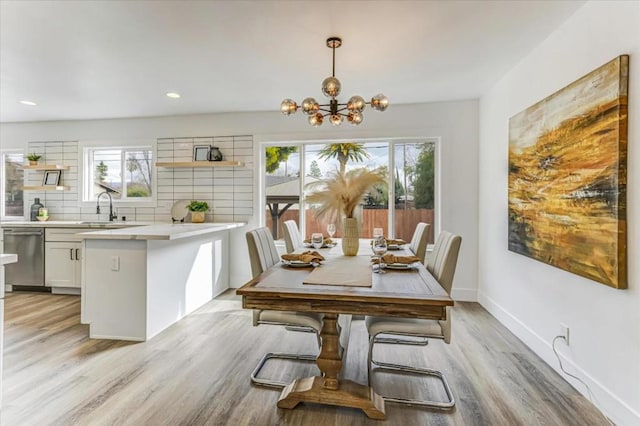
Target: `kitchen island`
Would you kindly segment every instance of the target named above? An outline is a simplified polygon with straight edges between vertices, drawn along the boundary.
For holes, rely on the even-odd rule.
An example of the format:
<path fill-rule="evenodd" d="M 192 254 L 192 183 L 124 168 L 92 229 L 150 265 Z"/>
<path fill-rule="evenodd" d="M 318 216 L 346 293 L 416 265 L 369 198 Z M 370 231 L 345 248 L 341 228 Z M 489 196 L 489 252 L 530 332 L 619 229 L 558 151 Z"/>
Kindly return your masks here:
<path fill-rule="evenodd" d="M 147 226 L 78 233 L 83 240 L 83 245 L 81 322 L 90 325 L 90 338 L 144 341 L 151 338 L 227 289 L 229 281 L 229 231 L 246 223 L 204 223 L 200 224 L 156 224 Z"/>

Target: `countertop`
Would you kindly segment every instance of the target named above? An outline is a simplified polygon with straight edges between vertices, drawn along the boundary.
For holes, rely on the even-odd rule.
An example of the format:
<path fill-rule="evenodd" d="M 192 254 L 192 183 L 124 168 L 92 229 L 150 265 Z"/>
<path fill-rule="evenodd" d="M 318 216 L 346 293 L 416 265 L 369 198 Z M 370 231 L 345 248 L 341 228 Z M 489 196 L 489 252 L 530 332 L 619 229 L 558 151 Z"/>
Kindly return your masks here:
<path fill-rule="evenodd" d="M 18 258 L 17 254 L 0 254 L 0 265 L 3 265 L 17 262 L 17 258 Z"/>
<path fill-rule="evenodd" d="M 107 221 L 51 221 L 6 221 L 0 222 L 0 227 L 4 228 L 19 227 L 59 228 L 118 228 L 135 227 L 147 225 L 153 225 L 153 222 L 119 221 L 115 221 L 111 222 Z"/>
<path fill-rule="evenodd" d="M 173 240 L 190 237 L 237 228 L 246 225 L 246 222 L 236 222 L 234 223 L 208 223 L 156 224 L 126 228 L 97 231 L 84 232 L 75 234 L 85 239 L 105 239 L 128 240 Z"/>

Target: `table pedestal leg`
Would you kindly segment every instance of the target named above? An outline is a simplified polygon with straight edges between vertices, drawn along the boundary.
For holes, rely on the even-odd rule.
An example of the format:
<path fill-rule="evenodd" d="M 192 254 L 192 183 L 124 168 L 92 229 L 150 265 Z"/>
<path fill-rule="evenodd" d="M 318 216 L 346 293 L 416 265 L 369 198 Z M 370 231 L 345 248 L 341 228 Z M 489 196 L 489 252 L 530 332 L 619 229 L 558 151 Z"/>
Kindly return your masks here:
<path fill-rule="evenodd" d="M 375 419 L 385 419 L 384 399 L 367 386 L 347 380 L 339 380 L 339 376 L 342 369 L 342 352 L 337 325 L 337 314 L 328 314 L 324 316 L 323 326 L 320 334 L 322 341 L 322 347 L 316 363 L 323 375 L 319 376 L 297 379 L 284 389 L 277 404 L 279 408 L 292 409 L 301 402 L 307 402 L 357 408 L 362 409 L 368 417 Z"/>

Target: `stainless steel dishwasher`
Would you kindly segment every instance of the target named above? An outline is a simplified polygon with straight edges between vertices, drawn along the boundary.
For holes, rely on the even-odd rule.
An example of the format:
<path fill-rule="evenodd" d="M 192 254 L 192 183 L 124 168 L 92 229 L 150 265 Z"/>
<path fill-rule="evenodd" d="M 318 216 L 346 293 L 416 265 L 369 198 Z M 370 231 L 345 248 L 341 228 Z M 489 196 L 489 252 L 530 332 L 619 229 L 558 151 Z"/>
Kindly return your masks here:
<path fill-rule="evenodd" d="M 42 291 L 46 290 L 44 276 L 44 228 L 23 227 L 23 228 L 16 227 L 14 228 L 4 228 L 3 232 L 4 238 L 4 253 L 18 254 L 18 262 L 16 263 L 5 265 L 5 284 L 14 286 L 35 287 Z"/>

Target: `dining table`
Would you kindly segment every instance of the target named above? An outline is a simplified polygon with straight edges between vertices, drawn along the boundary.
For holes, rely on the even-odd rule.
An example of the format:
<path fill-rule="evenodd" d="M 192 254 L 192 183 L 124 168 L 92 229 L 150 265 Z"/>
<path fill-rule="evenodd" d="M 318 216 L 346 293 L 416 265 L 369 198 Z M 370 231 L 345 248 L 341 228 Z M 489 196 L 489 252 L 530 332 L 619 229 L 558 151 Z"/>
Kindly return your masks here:
<path fill-rule="evenodd" d="M 321 374 L 317 376 L 298 378 L 283 389 L 277 404 L 277 408 L 292 409 L 302 402 L 357 408 L 362 410 L 369 418 L 382 420 L 386 419 L 384 399 L 368 386 L 343 378 L 343 365 L 348 339 L 341 339 L 340 332 L 349 332 L 338 325 L 338 316 L 363 315 L 446 320 L 447 308 L 455 303 L 421 262 L 417 262 L 403 269 L 385 269 L 385 273 L 376 273 L 371 261 L 370 240 L 361 239 L 357 256 L 343 256 L 340 245 L 317 250 L 326 259 L 317 266 L 295 267 L 282 263 L 275 265 L 237 289 L 237 294 L 242 296 L 242 308 L 251 309 L 323 313 L 323 323 L 320 331 L 321 345 L 316 361 Z M 390 252 L 399 256 L 412 254 L 404 245 Z M 303 248 L 293 253 L 314 248 Z"/>

